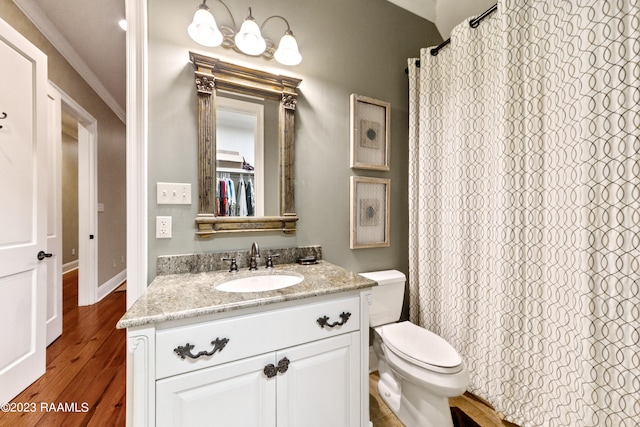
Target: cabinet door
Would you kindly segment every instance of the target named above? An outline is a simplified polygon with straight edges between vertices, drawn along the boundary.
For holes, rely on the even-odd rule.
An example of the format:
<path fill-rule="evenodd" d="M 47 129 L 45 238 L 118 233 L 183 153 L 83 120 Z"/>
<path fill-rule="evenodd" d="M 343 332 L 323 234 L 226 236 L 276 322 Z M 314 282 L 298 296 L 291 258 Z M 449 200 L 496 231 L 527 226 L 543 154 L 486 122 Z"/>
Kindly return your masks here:
<path fill-rule="evenodd" d="M 219 427 L 276 427 L 276 381 L 268 381 L 263 371 L 265 366 L 274 363 L 274 354 L 270 353 L 176 376 L 157 381 L 156 386 L 156 426 L 180 426 L 191 427 L 205 425 Z"/>
<path fill-rule="evenodd" d="M 278 375 L 277 393 L 278 427 L 328 427 L 351 427 L 360 425 L 360 332 L 354 332 L 348 334 L 326 339 L 279 351 L 276 358 L 279 361 L 286 357 L 290 362 L 287 371 Z"/>

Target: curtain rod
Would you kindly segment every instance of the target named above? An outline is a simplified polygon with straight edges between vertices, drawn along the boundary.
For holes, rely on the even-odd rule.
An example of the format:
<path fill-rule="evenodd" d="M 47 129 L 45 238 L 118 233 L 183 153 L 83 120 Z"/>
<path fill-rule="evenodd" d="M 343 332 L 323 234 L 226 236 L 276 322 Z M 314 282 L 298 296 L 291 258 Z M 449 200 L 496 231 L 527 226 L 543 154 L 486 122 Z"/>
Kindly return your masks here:
<path fill-rule="evenodd" d="M 491 7 L 476 18 L 469 21 L 470 28 L 477 28 L 480 22 L 497 10 L 497 3 Z M 450 38 L 444 41 L 444 42 L 432 49 L 430 52 L 432 56 L 436 56 L 442 48 L 450 44 L 451 40 Z"/>
<path fill-rule="evenodd" d="M 497 10 L 497 3 L 475 18 L 470 20 L 469 24 L 471 28 L 477 28 L 482 20 L 483 20 L 491 14 Z M 451 39 L 449 38 L 440 44 L 434 48 L 430 50 L 431 56 L 436 56 L 442 48 L 446 46 L 451 43 Z M 420 60 L 416 60 L 415 65 L 420 68 Z M 408 69 L 405 69 L 405 72 L 408 73 Z"/>

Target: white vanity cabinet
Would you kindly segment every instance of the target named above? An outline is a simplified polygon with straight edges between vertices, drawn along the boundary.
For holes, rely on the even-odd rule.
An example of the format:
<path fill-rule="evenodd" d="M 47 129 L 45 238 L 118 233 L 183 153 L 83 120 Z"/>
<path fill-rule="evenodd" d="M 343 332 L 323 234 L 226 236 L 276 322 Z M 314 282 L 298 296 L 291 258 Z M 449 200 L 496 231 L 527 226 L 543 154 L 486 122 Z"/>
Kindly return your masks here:
<path fill-rule="evenodd" d="M 130 384 L 128 388 L 128 426 L 185 426 L 204 425 L 228 427 L 368 426 L 368 290 L 329 295 L 204 316 L 128 328 L 128 359 Z"/>
<path fill-rule="evenodd" d="M 188 426 L 199 425 L 205 420 L 208 425 L 231 427 L 319 426 L 346 426 L 359 425 L 359 401 L 353 399 L 359 396 L 358 354 L 359 344 L 359 333 L 354 332 L 278 351 L 172 377 L 157 381 L 156 410 L 156 426 Z M 272 365 L 277 369 L 278 361 L 289 360 L 287 369 L 270 378 L 264 373 L 265 366 Z"/>

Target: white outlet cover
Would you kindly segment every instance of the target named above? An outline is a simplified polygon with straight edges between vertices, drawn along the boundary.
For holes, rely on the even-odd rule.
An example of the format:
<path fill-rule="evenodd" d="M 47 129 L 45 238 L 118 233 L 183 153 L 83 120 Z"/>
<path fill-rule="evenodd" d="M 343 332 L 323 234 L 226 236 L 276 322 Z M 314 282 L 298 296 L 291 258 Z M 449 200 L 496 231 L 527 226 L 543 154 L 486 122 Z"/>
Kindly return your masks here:
<path fill-rule="evenodd" d="M 156 238 L 172 238 L 172 216 L 156 216 Z"/>

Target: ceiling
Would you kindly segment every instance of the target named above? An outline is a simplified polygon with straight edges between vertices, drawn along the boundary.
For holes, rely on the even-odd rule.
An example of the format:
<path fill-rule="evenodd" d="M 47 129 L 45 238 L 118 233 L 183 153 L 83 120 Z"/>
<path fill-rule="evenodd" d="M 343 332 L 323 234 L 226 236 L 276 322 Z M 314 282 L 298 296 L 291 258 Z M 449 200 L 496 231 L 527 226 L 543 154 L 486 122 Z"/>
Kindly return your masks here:
<path fill-rule="evenodd" d="M 125 107 L 126 103 L 126 33 L 118 26 L 118 21 L 125 18 L 125 0 L 110 0 L 101 2 L 98 9 L 95 2 L 84 0 L 14 0 L 14 2 L 89 84 L 122 121 L 126 123 Z"/>
<path fill-rule="evenodd" d="M 20 8 L 67 60 L 90 85 L 122 121 L 126 123 L 126 59 L 125 32 L 118 25 L 119 20 L 125 18 L 125 0 L 111 0 L 100 2 L 99 13 L 94 2 L 85 0 L 12 0 Z M 467 17 L 480 14 L 494 4 L 497 0 L 387 0 L 415 14 L 435 23 L 444 40 L 448 38 L 452 28 Z"/>

